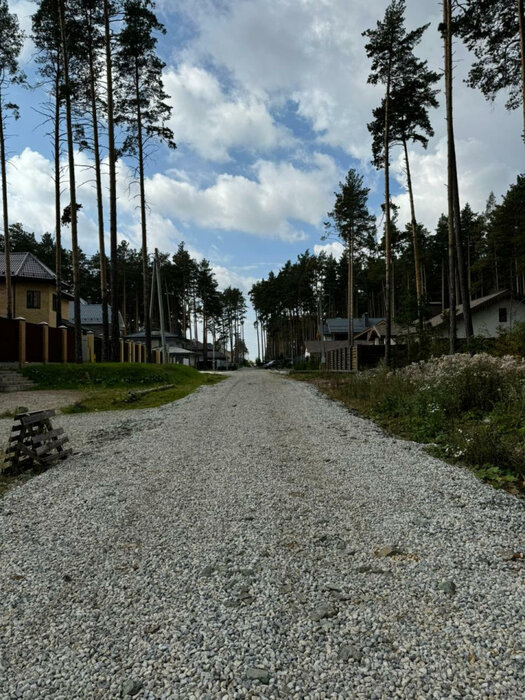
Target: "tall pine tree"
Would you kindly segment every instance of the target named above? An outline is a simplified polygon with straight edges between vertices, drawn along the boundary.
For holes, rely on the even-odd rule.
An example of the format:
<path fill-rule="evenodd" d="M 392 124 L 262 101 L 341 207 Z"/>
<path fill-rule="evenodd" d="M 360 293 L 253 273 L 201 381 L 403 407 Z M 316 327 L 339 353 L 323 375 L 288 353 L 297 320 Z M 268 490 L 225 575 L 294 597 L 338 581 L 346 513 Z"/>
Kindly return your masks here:
<path fill-rule="evenodd" d="M 171 148 L 176 148 L 172 132 L 166 124 L 171 114 L 171 108 L 167 102 L 168 97 L 164 90 L 162 78 L 162 71 L 165 65 L 156 52 L 157 39 L 156 34 L 165 32 L 164 27 L 157 19 L 153 11 L 154 4 L 148 0 L 127 0 L 124 5 L 123 26 L 119 36 L 119 45 L 116 60 L 119 78 L 118 89 L 118 111 L 117 122 L 127 133 L 124 145 L 125 152 L 136 157 L 138 177 L 142 242 L 143 278 L 143 299 L 147 361 L 151 362 L 151 321 L 147 312 L 149 291 L 147 224 L 147 214 L 145 184 L 145 163 L 148 153 L 148 148 L 153 141 L 163 142 Z"/>
<path fill-rule="evenodd" d="M 9 113 L 17 120 L 19 115 L 18 106 L 8 100 L 9 87 L 14 84 L 23 82 L 25 78 L 18 65 L 18 59 L 23 43 L 23 34 L 20 29 L 17 16 L 9 11 L 8 0 L 0 0 L 0 172 L 1 180 L 4 247 L 6 286 L 6 310 L 8 318 L 12 318 L 13 308 L 10 255 L 9 226 L 7 184 L 6 135 L 6 125 Z"/>

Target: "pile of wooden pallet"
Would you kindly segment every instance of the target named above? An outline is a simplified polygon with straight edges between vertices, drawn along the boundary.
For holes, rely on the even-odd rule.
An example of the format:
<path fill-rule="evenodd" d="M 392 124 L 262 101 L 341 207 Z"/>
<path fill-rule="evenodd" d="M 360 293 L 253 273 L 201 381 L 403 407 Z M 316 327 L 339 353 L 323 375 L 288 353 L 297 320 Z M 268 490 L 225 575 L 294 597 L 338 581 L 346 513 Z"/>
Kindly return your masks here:
<path fill-rule="evenodd" d="M 15 420 L 5 457 L 4 464 L 0 471 L 4 475 L 15 475 L 30 469 L 44 470 L 55 464 L 72 453 L 72 449 L 64 446 L 68 441 L 68 437 L 64 433 L 63 428 L 53 428 L 51 420 L 56 414 L 54 410 L 19 413 L 15 415 Z"/>

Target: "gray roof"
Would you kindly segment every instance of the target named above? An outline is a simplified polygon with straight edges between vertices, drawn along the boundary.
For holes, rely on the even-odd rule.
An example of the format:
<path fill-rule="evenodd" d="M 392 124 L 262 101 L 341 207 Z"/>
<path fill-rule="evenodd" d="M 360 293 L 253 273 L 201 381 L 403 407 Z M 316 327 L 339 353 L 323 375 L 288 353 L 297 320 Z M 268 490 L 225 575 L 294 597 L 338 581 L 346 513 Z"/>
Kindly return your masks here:
<path fill-rule="evenodd" d="M 95 304 L 81 303 L 80 307 L 81 313 L 81 325 L 102 325 L 102 304 Z M 74 302 L 69 302 L 69 317 L 73 322 L 75 317 L 74 310 Z M 108 305 L 108 320 L 111 324 L 112 314 L 112 309 L 110 305 Z M 124 326 L 124 322 L 121 314 L 119 311 L 119 324 L 122 329 Z"/>
<path fill-rule="evenodd" d="M 139 332 L 131 334 L 126 335 L 125 338 L 127 340 L 140 341 L 145 341 L 145 331 L 139 331 Z M 185 340 L 180 335 L 167 332 L 165 332 L 165 336 L 166 340 Z M 161 334 L 160 330 L 151 330 L 151 338 L 161 338 Z"/>
<path fill-rule="evenodd" d="M 348 347 L 348 340 L 331 341 L 312 340 L 308 340 L 304 342 L 305 352 L 308 352 L 310 354 L 322 354 L 323 351 L 326 352 Z"/>
<path fill-rule="evenodd" d="M 27 252 L 14 252 L 10 254 L 11 278 L 19 278 L 38 279 L 44 281 L 55 282 L 56 276 L 54 272 L 40 261 L 34 254 Z M 4 253 L 0 253 L 0 276 L 5 276 L 5 257 Z"/>
<path fill-rule="evenodd" d="M 194 352 L 188 349 L 177 346 L 169 346 L 168 349 L 169 354 L 173 354 L 186 355 L 190 356 L 195 354 Z"/>
<path fill-rule="evenodd" d="M 511 297 L 509 290 L 501 290 L 499 291 L 471 301 L 471 312 L 476 313 L 486 307 L 503 299 Z M 427 322 L 431 327 L 436 327 L 442 324 L 444 321 L 442 313 L 441 313 L 430 318 Z M 456 307 L 456 317 L 460 319 L 463 315 L 463 305 L 461 304 Z"/>
<path fill-rule="evenodd" d="M 332 334 L 342 334 L 348 332 L 348 318 L 328 318 L 325 323 L 325 333 Z M 353 319 L 353 327 L 354 333 L 360 332 L 367 327 L 376 326 L 383 318 L 374 318 L 362 317 Z"/>

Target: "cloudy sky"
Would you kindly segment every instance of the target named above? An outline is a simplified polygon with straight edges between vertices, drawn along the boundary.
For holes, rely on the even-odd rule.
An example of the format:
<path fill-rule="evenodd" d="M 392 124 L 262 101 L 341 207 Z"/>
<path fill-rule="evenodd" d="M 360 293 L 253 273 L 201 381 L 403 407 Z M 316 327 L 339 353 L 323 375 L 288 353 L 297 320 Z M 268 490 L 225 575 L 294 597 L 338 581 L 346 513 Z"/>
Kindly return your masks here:
<path fill-rule="evenodd" d="M 367 84 L 369 65 L 361 33 L 384 15 L 388 0 L 157 0 L 158 15 L 168 31 L 158 46 L 165 63 L 165 86 L 173 105 L 172 127 L 178 147 L 173 153 L 160 149 L 148 163 L 149 232 L 151 245 L 172 253 L 182 239 L 194 255 L 210 259 L 222 288 L 232 283 L 247 293 L 253 282 L 308 249 L 316 251 L 327 245 L 321 241 L 326 213 L 333 204 L 334 192 L 350 167 L 359 168 L 371 190 L 370 207 L 378 213 L 381 202 L 381 175 L 370 166 L 370 141 L 366 125 L 381 97 L 381 89 Z M 499 198 L 525 167 L 525 150 L 520 138 L 520 112 L 505 112 L 503 95 L 492 105 L 461 82 L 468 70 L 469 55 L 457 44 L 455 120 L 461 199 L 481 211 L 491 190 Z M 54 228 L 51 150 L 40 110 L 46 95 L 37 87 L 12 93 L 22 108 L 21 121 L 9 125 L 9 166 L 10 219 L 39 234 Z M 414 146 L 411 155 L 418 218 L 432 231 L 446 206 L 446 149 L 444 112 L 441 107 L 431 116 L 436 135 L 426 151 Z M 417 53 L 440 71 L 443 49 L 437 29 L 441 11 L 440 0 L 407 0 L 407 28 L 431 22 Z M 132 164 L 121 163 L 119 177 L 119 233 L 140 248 L 137 203 L 131 196 Z M 96 251 L 95 200 L 88 168 L 80 170 L 82 210 L 80 244 L 88 254 Z M 393 187 L 402 223 L 409 217 L 400 153 L 394 153 Z M 8 0 L 28 33 L 34 4 L 28 0 Z M 27 40 L 21 64 L 36 87 L 32 64 L 33 46 Z M 257 352 L 250 315 L 246 335 L 253 360 Z M 79 169 L 90 164 L 88 156 L 78 157 Z M 331 249 L 338 253 L 338 244 L 330 243 Z"/>

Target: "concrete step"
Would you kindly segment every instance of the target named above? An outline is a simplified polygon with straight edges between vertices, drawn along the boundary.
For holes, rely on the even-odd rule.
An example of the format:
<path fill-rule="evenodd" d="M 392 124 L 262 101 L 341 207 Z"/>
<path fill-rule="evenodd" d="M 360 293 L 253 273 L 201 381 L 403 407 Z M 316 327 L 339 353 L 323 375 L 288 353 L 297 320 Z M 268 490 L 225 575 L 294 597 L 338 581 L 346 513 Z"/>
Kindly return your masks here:
<path fill-rule="evenodd" d="M 33 384 L 29 385 L 25 384 L 21 385 L 22 384 L 12 384 L 10 385 L 0 385 L 0 393 L 8 393 L 20 391 L 27 391 L 32 390 L 36 387 Z"/>
<path fill-rule="evenodd" d="M 27 391 L 35 388 L 35 383 L 29 379 L 25 378 L 20 372 L 15 369 L 10 369 L 2 368 L 0 371 L 0 393 L 4 393 L 18 391 Z"/>

